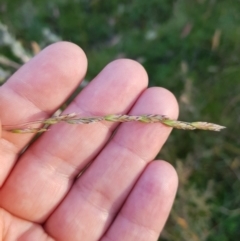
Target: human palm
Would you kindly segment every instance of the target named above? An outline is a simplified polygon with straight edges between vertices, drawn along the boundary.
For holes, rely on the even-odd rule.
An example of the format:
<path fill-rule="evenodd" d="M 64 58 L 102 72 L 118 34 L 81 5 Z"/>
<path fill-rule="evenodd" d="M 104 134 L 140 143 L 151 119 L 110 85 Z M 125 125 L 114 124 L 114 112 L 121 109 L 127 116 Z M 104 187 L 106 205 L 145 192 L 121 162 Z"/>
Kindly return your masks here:
<path fill-rule="evenodd" d="M 43 134 L 37 139 L 33 141 L 34 134 L 15 134 L 2 130 L 0 145 L 0 236 L 4 241 L 21 240 L 27 241 L 58 240 L 70 241 L 81 240 L 144 240 L 148 241 L 156 240 L 165 223 L 173 202 L 177 186 L 177 178 L 175 170 L 167 163 L 163 161 L 152 161 L 166 140 L 171 129 L 161 124 L 125 123 L 124 124 L 101 122 L 96 124 L 80 125 L 59 124 L 51 127 L 49 131 Z M 59 108 L 79 85 L 86 71 L 87 63 L 85 55 L 80 48 L 73 44 L 65 42 L 60 42 L 47 48 L 17 71 L 0 89 L 0 117 L 3 125 L 17 124 L 49 117 Z M 121 59 L 108 64 L 71 103 L 65 110 L 65 113 L 77 113 L 82 116 L 102 115 L 118 113 L 144 114 L 149 113 L 164 114 L 175 119 L 178 111 L 176 100 L 170 92 L 162 88 L 147 88 L 147 76 L 145 71 L 136 61 Z"/>

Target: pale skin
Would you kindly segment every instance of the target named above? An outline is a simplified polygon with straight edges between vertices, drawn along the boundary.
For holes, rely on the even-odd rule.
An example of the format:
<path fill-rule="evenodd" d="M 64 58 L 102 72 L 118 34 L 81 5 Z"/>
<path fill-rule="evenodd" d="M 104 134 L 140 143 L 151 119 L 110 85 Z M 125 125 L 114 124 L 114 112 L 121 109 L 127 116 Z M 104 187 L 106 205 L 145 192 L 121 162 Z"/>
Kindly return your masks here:
<path fill-rule="evenodd" d="M 51 129 L 29 145 L 26 151 L 21 155 L 22 150 L 33 138 L 35 134 L 15 134 L 1 130 L 0 151 L 0 238 L 5 241 L 26 240 L 36 240 L 40 241 L 53 240 L 116 241 L 121 240 L 156 241 L 165 224 L 173 203 L 177 188 L 177 175 L 173 167 L 165 161 L 154 161 L 155 157 L 169 136 L 171 128 L 161 124 L 121 123 L 101 122 L 87 125 L 71 125 L 63 123 L 51 127 Z M 87 63 L 86 56 L 80 48 L 72 43 L 61 42 L 48 47 L 17 71 L 0 89 L 0 116 L 2 125 L 8 125 L 46 118 L 56 111 L 65 101 L 80 83 L 87 70 Z M 64 113 L 77 113 L 83 116 L 102 115 L 117 113 L 142 114 L 153 113 L 166 115 L 176 120 L 178 113 L 178 106 L 173 94 L 161 87 L 147 88 L 148 80 L 146 72 L 142 66 L 133 60 L 121 59 L 112 62 L 105 67 L 75 99 L 66 109 Z M 91 163 L 80 178 L 76 178 L 83 168 Z M 111 137 L 117 127 L 115 134 Z"/>

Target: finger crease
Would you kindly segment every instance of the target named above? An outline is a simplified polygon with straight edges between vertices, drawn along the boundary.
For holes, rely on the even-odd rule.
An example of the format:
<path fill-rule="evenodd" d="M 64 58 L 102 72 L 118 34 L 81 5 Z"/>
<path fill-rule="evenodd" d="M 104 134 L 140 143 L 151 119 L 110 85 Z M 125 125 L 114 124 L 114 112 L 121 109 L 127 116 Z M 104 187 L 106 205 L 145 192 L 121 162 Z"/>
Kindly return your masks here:
<path fill-rule="evenodd" d="M 107 207 L 105 208 L 95 202 L 92 201 L 95 200 L 100 200 L 99 204 L 100 203 L 109 203 L 109 205 L 112 201 L 112 199 L 110 197 L 100 190 L 93 187 L 94 188 L 91 188 L 87 185 L 83 185 L 82 182 L 80 186 L 80 184 L 75 184 L 75 188 L 78 189 L 78 190 L 80 194 L 87 203 L 88 201 L 88 203 L 99 211 L 103 213 L 106 217 L 110 215 L 108 214 L 112 214 L 115 215 L 115 213 L 111 213 Z M 89 196 L 88 193 L 94 193 L 92 192 L 97 193 L 100 198 L 92 198 L 90 194 Z M 108 206 L 107 204 L 106 206 Z"/>
<path fill-rule="evenodd" d="M 66 179 L 74 179 L 75 177 L 75 175 L 69 175 L 65 173 L 59 171 L 58 168 L 59 165 L 56 164 L 56 160 L 58 163 L 64 163 L 74 171 L 71 172 L 76 172 L 77 168 L 76 166 L 72 165 L 65 159 L 55 155 L 50 152 L 51 151 L 42 150 L 41 155 L 41 156 L 36 153 L 38 152 L 36 152 L 31 149 L 29 149 L 29 152 L 31 155 L 36 157 L 38 162 L 42 168 L 42 169 L 49 170 L 50 173 L 58 174 L 60 176 L 65 178 Z M 53 162 L 50 160 L 54 158 L 55 160 L 54 165 L 50 164 Z M 45 156 L 44 161 L 43 163 L 42 159 L 43 161 L 43 156 Z"/>
<path fill-rule="evenodd" d="M 51 112 L 49 110 L 49 112 L 42 109 L 28 96 L 23 94 L 24 93 L 19 92 L 13 88 L 8 88 L 8 89 L 21 98 L 24 99 L 33 105 L 33 107 L 37 108 L 36 109 L 41 111 L 43 115 L 44 116 L 48 116 L 46 117 L 50 116 Z"/>

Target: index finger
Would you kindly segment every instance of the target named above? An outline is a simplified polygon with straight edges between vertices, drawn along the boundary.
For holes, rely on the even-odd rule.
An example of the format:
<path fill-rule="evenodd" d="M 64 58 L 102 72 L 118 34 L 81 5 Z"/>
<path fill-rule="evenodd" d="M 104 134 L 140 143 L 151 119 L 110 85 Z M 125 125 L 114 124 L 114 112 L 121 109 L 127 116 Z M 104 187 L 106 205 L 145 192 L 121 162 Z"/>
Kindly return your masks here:
<path fill-rule="evenodd" d="M 3 125 L 10 125 L 19 124 L 33 120 L 45 118 L 51 115 L 70 95 L 79 84 L 85 74 L 87 66 L 87 62 L 85 54 L 77 45 L 65 42 L 59 42 L 48 47 L 17 71 L 0 89 L 0 115 Z M 35 134 L 18 135 L 3 131 L 0 143 L 0 155 L 1 159 L 0 178 L 0 188 L 8 175 L 15 163 L 21 150 L 27 145 Z"/>

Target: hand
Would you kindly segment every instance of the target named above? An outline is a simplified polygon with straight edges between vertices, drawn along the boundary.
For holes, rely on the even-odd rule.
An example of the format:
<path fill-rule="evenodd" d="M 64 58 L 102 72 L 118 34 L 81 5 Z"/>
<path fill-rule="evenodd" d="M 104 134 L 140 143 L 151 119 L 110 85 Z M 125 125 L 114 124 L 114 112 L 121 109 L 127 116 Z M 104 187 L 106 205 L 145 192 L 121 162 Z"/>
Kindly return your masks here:
<path fill-rule="evenodd" d="M 15 134 L 2 130 L 2 138 L 0 142 L 0 208 L 0 233 L 3 240 L 38 240 L 62 240 L 66 241 L 83 240 L 125 240 L 156 240 L 165 223 L 171 208 L 177 188 L 177 174 L 171 165 L 163 161 L 152 161 L 159 151 L 172 129 L 161 124 L 125 123 L 121 124 L 104 122 L 94 124 L 82 125 L 58 124 L 53 126 L 36 140 L 32 141 L 34 134 Z M 85 55 L 80 48 L 73 44 L 64 42 L 60 42 L 45 49 L 15 73 L 0 89 L 0 114 L 2 125 L 20 124 L 29 121 L 47 118 L 59 108 L 79 85 L 86 71 L 87 63 Z M 163 114 L 176 119 L 178 110 L 176 100 L 170 92 L 162 88 L 156 87 L 147 89 L 147 75 L 143 67 L 133 60 L 122 59 L 114 61 L 105 67 L 71 103 L 63 113 L 77 113 L 83 116 L 120 113 L 143 114 L 152 113 Z M 77 178 L 80 172 L 81 176 Z"/>

